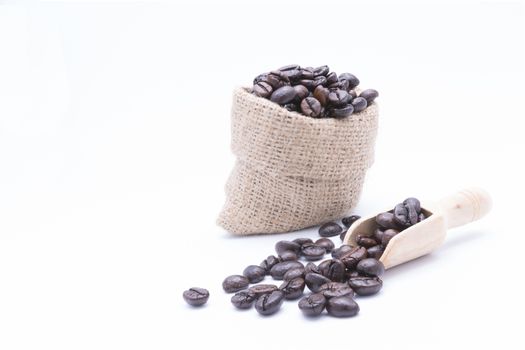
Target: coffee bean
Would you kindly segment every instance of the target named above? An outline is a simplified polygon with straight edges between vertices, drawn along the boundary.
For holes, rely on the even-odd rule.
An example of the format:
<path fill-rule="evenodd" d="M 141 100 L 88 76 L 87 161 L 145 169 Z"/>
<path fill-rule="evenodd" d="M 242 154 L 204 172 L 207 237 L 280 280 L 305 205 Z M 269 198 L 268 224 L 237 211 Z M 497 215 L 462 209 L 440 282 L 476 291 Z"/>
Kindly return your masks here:
<path fill-rule="evenodd" d="M 384 248 L 381 246 L 383 245 L 377 245 L 367 249 L 367 253 L 370 258 L 378 259 L 379 260 L 382 255 L 384 251 Z"/>
<path fill-rule="evenodd" d="M 259 97 L 267 98 L 268 97 L 272 94 L 273 90 L 272 86 L 269 84 L 263 81 L 261 81 L 254 85 L 252 89 L 253 94 L 254 94 Z"/>
<path fill-rule="evenodd" d="M 311 90 L 315 89 L 316 86 L 318 86 L 318 84 L 316 85 L 314 80 L 312 79 L 301 79 L 299 82 L 300 84 L 304 86 L 309 90 L 311 91 Z"/>
<path fill-rule="evenodd" d="M 350 215 L 352 216 L 344 217 L 342 220 L 343 225 L 348 228 L 356 221 L 362 217 L 358 215 Z"/>
<path fill-rule="evenodd" d="M 250 265 L 244 269 L 243 274 L 249 281 L 251 283 L 257 283 L 263 280 L 266 274 L 266 270 L 263 268 L 259 266 L 255 265 Z"/>
<path fill-rule="evenodd" d="M 332 108 L 330 111 L 330 115 L 335 118 L 344 118 L 350 116 L 353 112 L 353 106 L 351 104 L 338 108 Z"/>
<path fill-rule="evenodd" d="M 302 278 L 304 278 L 305 272 L 305 268 L 294 268 L 289 270 L 284 274 L 283 279 L 285 281 L 289 281 L 299 277 Z"/>
<path fill-rule="evenodd" d="M 293 70 L 282 71 L 282 74 L 287 77 L 290 82 L 293 83 L 297 81 L 301 78 L 302 73 L 301 70 L 297 69 Z"/>
<path fill-rule="evenodd" d="M 301 68 L 301 78 L 304 79 L 311 80 L 314 78 L 314 74 L 313 70 L 315 70 L 311 67 Z"/>
<path fill-rule="evenodd" d="M 351 103 L 354 108 L 354 113 L 357 113 L 367 108 L 367 101 L 362 97 L 355 97 L 357 98 L 353 99 Z"/>
<path fill-rule="evenodd" d="M 319 238 L 315 243 L 315 245 L 319 246 L 323 248 L 324 248 L 327 253 L 331 252 L 335 247 L 334 243 L 329 239 L 327 238 Z"/>
<path fill-rule="evenodd" d="M 376 90 L 372 89 L 368 89 L 363 91 L 358 95 L 361 97 L 365 98 L 367 102 L 367 105 L 369 105 L 378 97 L 378 93 Z"/>
<path fill-rule="evenodd" d="M 319 263 L 319 268 L 320 274 L 326 277 L 335 282 L 339 282 L 343 281 L 345 274 L 345 266 L 340 260 L 336 259 L 330 259 L 323 261 L 320 265 Z"/>
<path fill-rule="evenodd" d="M 281 105 L 283 105 L 293 101 L 296 96 L 296 91 L 293 87 L 289 86 L 282 86 L 274 91 L 271 95 L 270 100 Z"/>
<path fill-rule="evenodd" d="M 274 90 L 274 91 L 284 86 L 287 86 L 289 83 L 288 78 L 284 76 L 277 72 L 278 73 L 274 72 L 267 74 L 264 81 L 271 85 Z"/>
<path fill-rule="evenodd" d="M 389 212 L 385 212 L 377 215 L 375 219 L 377 224 L 381 227 L 385 229 L 397 229 L 398 227 L 394 218 L 394 214 L 393 214 Z"/>
<path fill-rule="evenodd" d="M 384 230 L 380 228 L 376 228 L 373 234 L 373 237 L 379 242 L 383 241 L 382 240 L 383 234 L 384 234 Z"/>
<path fill-rule="evenodd" d="M 330 237 L 339 235 L 342 231 L 342 228 L 337 223 L 333 222 L 329 222 L 324 224 L 319 228 L 319 235 L 322 237 Z"/>
<path fill-rule="evenodd" d="M 387 246 L 391 239 L 399 233 L 399 231 L 392 229 L 387 229 L 389 230 L 385 230 L 382 237 L 381 244 L 385 247 Z"/>
<path fill-rule="evenodd" d="M 288 281 L 284 281 L 279 288 L 284 294 L 285 299 L 289 300 L 293 300 L 299 298 L 303 293 L 305 286 L 305 282 L 303 278 L 299 277 Z"/>
<path fill-rule="evenodd" d="M 418 199 L 414 198 L 407 198 L 404 202 L 403 200 L 403 205 L 407 208 L 408 214 L 408 220 L 411 226 L 415 224 L 419 221 L 419 214 L 421 211 L 420 203 Z"/>
<path fill-rule="evenodd" d="M 278 241 L 275 245 L 275 251 L 276 251 L 278 255 L 286 251 L 291 251 L 295 253 L 299 253 L 301 249 L 301 244 L 292 241 L 282 240 L 283 241 Z"/>
<path fill-rule="evenodd" d="M 339 83 L 339 80 L 337 74 L 335 72 L 331 72 L 326 75 L 326 84 L 329 85 L 336 83 Z"/>
<path fill-rule="evenodd" d="M 335 297 L 347 296 L 352 297 L 356 294 L 354 292 L 347 283 L 334 282 L 330 282 L 321 286 L 318 293 L 321 293 L 328 299 Z"/>
<path fill-rule="evenodd" d="M 265 269 L 265 270 L 268 275 L 270 271 L 273 266 L 280 262 L 278 258 L 272 255 L 270 255 L 264 260 L 263 260 L 259 266 Z"/>
<path fill-rule="evenodd" d="M 332 258 L 337 259 L 339 259 L 348 253 L 352 251 L 353 251 L 354 248 L 353 247 L 349 245 L 344 244 L 340 246 L 340 247 L 333 250 L 332 250 L 331 254 Z"/>
<path fill-rule="evenodd" d="M 314 244 L 309 245 L 306 244 L 302 246 L 301 254 L 307 259 L 305 260 L 314 261 L 322 259 L 326 252 L 325 248 L 322 247 L 318 245 Z"/>
<path fill-rule="evenodd" d="M 313 93 L 313 97 L 314 97 L 319 101 L 322 106 L 326 106 L 328 102 L 328 96 L 330 92 L 327 88 L 321 85 L 320 85 L 316 87 Z"/>
<path fill-rule="evenodd" d="M 354 75 L 350 73 L 341 73 L 343 74 L 339 75 L 339 81 L 344 80 L 348 81 L 349 86 L 348 87 L 349 90 L 351 90 L 358 86 L 360 82 L 358 78 Z"/>
<path fill-rule="evenodd" d="M 343 230 L 340 235 L 340 240 L 343 241 L 344 241 L 347 231 L 348 233 L 348 228 L 347 228 L 343 229 Z"/>
<path fill-rule="evenodd" d="M 379 261 L 375 259 L 371 258 L 367 258 L 360 261 L 359 262 L 356 267 L 356 270 L 360 273 L 367 276 L 376 277 L 381 277 L 384 273 L 385 269 L 383 264 Z"/>
<path fill-rule="evenodd" d="M 336 106 L 344 106 L 349 103 L 350 99 L 350 96 L 346 91 L 337 89 L 339 90 L 337 90 L 333 91 L 328 94 L 328 101 L 331 105 Z"/>
<path fill-rule="evenodd" d="M 357 94 L 355 90 L 349 89 L 348 92 L 352 99 L 353 101 L 356 97 L 357 99 Z"/>
<path fill-rule="evenodd" d="M 367 252 L 365 248 L 363 247 L 355 247 L 349 252 L 340 258 L 341 262 L 349 269 L 354 269 L 358 263 L 358 262 L 367 257 Z"/>
<path fill-rule="evenodd" d="M 312 97 L 308 97 L 302 100 L 300 105 L 302 113 L 307 116 L 314 117 L 319 117 L 321 113 L 321 105 L 319 101 L 316 98 Z"/>
<path fill-rule="evenodd" d="M 320 274 L 319 269 L 317 265 L 315 265 L 315 263 L 310 262 L 306 264 L 305 269 L 305 276 L 308 273 L 315 273 Z"/>
<path fill-rule="evenodd" d="M 330 279 L 320 274 L 315 273 L 311 272 L 313 273 L 307 273 L 305 276 L 305 282 L 308 288 L 314 293 L 319 291 L 320 287 L 324 284 L 331 282 L 332 282 Z"/>
<path fill-rule="evenodd" d="M 342 89 L 346 91 L 347 91 L 351 90 L 349 88 L 350 84 L 348 80 L 341 80 L 338 82 L 338 86 L 334 86 L 335 87 L 340 88 L 338 89 Z M 354 97 L 356 96 L 351 96 Z M 335 85 L 335 83 L 333 84 Z"/>
<path fill-rule="evenodd" d="M 393 212 L 395 222 L 399 225 L 397 226 L 403 227 L 405 228 L 410 226 L 410 222 L 408 216 L 408 211 L 406 207 L 401 203 L 397 204 L 394 208 L 394 214 Z"/>
<path fill-rule="evenodd" d="M 264 294 L 268 294 L 279 289 L 278 288 L 277 286 L 272 284 L 259 284 L 257 285 L 251 286 L 248 290 L 248 292 L 258 297 Z"/>
<path fill-rule="evenodd" d="M 279 256 L 280 260 L 284 262 L 285 261 L 294 261 L 298 260 L 298 256 L 295 252 L 291 251 L 283 251 Z"/>
<path fill-rule="evenodd" d="M 299 70 L 302 68 L 299 65 L 295 64 L 291 64 L 283 66 L 277 69 L 282 72 L 283 72 L 295 70 Z"/>
<path fill-rule="evenodd" d="M 263 73 L 254 78 L 253 83 L 253 85 L 255 85 L 260 82 L 267 82 L 267 79 L 268 73 Z"/>
<path fill-rule="evenodd" d="M 294 103 L 295 101 L 297 105 L 298 104 L 305 98 L 308 97 L 310 92 L 309 91 L 305 86 L 301 85 L 295 85 L 293 87 L 296 93 L 296 98 L 295 96 Z"/>
<path fill-rule="evenodd" d="M 247 288 L 249 284 L 249 280 L 245 276 L 237 275 L 232 275 L 230 276 L 229 276 L 223 281 L 222 286 L 225 292 L 228 293 L 233 293 L 241 290 Z"/>
<path fill-rule="evenodd" d="M 358 235 L 356 239 L 356 243 L 360 246 L 367 248 L 369 248 L 376 245 L 380 243 L 381 242 L 378 242 L 374 239 L 375 238 Z"/>
<path fill-rule="evenodd" d="M 276 313 L 280 308 L 283 302 L 284 298 L 284 293 L 279 290 L 272 292 L 268 294 L 261 295 L 257 300 L 255 304 L 255 308 L 259 314 L 267 316 Z"/>
<path fill-rule="evenodd" d="M 325 307 L 327 301 L 325 297 L 320 293 L 316 293 L 307 296 L 301 299 L 298 304 L 299 309 L 302 311 L 303 315 L 311 317 L 318 316 L 322 313 Z"/>
<path fill-rule="evenodd" d="M 270 271 L 270 275 L 275 279 L 278 280 L 282 280 L 284 276 L 285 273 L 289 270 L 293 268 L 298 268 L 303 267 L 305 266 L 301 263 L 297 261 L 286 261 L 278 263 L 272 267 Z"/>
<path fill-rule="evenodd" d="M 337 317 L 351 317 L 357 315 L 360 309 L 358 305 L 351 297 L 347 296 L 342 296 L 340 297 L 335 297 L 328 300 L 326 306 L 327 311 L 329 315 Z"/>
<path fill-rule="evenodd" d="M 313 243 L 313 240 L 309 238 L 297 238 L 292 241 L 293 242 L 294 242 L 300 245 L 301 246 L 306 243 Z"/>
<path fill-rule="evenodd" d="M 231 299 L 231 302 L 236 308 L 241 309 L 247 309 L 251 308 L 256 299 L 256 295 L 252 293 L 249 291 L 240 291 L 233 295 Z"/>
<path fill-rule="evenodd" d="M 321 76 L 325 76 L 327 75 L 329 71 L 329 67 L 326 65 L 318 67 L 313 70 L 314 76 L 315 77 Z"/>
<path fill-rule="evenodd" d="M 325 86 L 327 81 L 326 77 L 322 76 L 318 76 L 313 79 L 313 87 L 309 90 L 313 91 L 318 86 Z"/>
<path fill-rule="evenodd" d="M 205 304 L 208 300 L 209 298 L 209 291 L 203 288 L 195 287 L 193 287 L 183 292 L 183 297 L 186 302 L 190 305 L 195 306 L 201 306 Z"/>
<path fill-rule="evenodd" d="M 382 280 L 377 277 L 354 277 L 349 280 L 348 283 L 355 293 L 361 296 L 365 296 L 375 294 L 381 290 L 382 286 Z"/>

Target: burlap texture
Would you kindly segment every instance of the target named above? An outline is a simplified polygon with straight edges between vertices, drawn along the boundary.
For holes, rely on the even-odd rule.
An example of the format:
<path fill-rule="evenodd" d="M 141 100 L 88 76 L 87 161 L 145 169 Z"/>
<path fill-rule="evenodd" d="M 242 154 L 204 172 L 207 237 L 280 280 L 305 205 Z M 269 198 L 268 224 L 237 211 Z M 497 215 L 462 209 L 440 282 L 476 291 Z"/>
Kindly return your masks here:
<path fill-rule="evenodd" d="M 374 158 L 374 146 L 378 124 L 378 108 L 375 102 L 363 111 L 343 119 L 316 119 L 290 112 L 270 101 L 252 95 L 243 88 L 234 90 L 231 116 L 232 128 L 232 150 L 237 159 L 226 185 L 226 201 L 216 223 L 231 233 L 242 235 L 287 232 L 311 226 L 341 217 L 350 211 L 358 201 L 367 169 L 372 165 Z"/>

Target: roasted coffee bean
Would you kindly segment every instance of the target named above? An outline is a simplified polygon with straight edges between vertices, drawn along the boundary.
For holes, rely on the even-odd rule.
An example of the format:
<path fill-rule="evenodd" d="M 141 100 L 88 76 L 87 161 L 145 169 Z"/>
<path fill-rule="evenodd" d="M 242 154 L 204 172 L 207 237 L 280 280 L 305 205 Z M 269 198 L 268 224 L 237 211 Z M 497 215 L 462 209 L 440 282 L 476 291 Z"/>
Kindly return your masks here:
<path fill-rule="evenodd" d="M 380 291 L 382 287 L 382 280 L 377 277 L 356 277 L 349 279 L 348 283 L 355 293 L 361 296 L 373 295 Z"/>
<path fill-rule="evenodd" d="M 344 241 L 347 231 L 348 233 L 348 228 L 347 228 L 343 229 L 343 230 L 340 235 L 340 240 L 343 241 Z"/>
<path fill-rule="evenodd" d="M 315 244 L 304 244 L 302 248 L 301 253 L 305 258 L 307 260 L 312 261 L 316 261 L 322 259 L 326 252 L 325 248 Z"/>
<path fill-rule="evenodd" d="M 306 243 L 313 243 L 313 240 L 309 238 L 297 238 L 292 241 L 300 245 L 301 246 Z"/>
<path fill-rule="evenodd" d="M 268 73 L 263 73 L 254 78 L 253 83 L 253 85 L 255 85 L 260 82 L 267 82 L 267 79 Z"/>
<path fill-rule="evenodd" d="M 348 92 L 352 99 L 353 101 L 356 97 L 357 99 L 357 94 L 355 90 L 349 89 Z"/>
<path fill-rule="evenodd" d="M 298 111 L 298 106 L 294 103 L 291 103 L 283 105 L 283 109 L 284 108 L 291 112 L 295 112 Z"/>
<path fill-rule="evenodd" d="M 360 261 L 359 262 L 356 267 L 356 270 L 360 273 L 366 276 L 377 277 L 381 277 L 384 273 L 385 269 L 383 263 L 375 259 L 371 258 L 367 258 Z"/>
<path fill-rule="evenodd" d="M 314 74 L 313 70 L 315 70 L 311 67 L 301 68 L 301 79 L 307 79 L 311 80 L 314 78 Z"/>
<path fill-rule="evenodd" d="M 403 200 L 403 205 L 407 208 L 408 214 L 408 221 L 410 222 L 410 226 L 416 224 L 419 220 L 419 214 L 421 211 L 420 203 L 418 199 L 414 198 L 407 198 L 404 202 Z"/>
<path fill-rule="evenodd" d="M 243 274 L 249 281 L 251 283 L 257 283 L 263 280 L 266 274 L 266 270 L 263 268 L 259 266 L 255 265 L 250 265 L 244 269 Z"/>
<path fill-rule="evenodd" d="M 353 247 L 349 245 L 344 244 L 340 246 L 340 247 L 333 250 L 332 250 L 331 254 L 332 258 L 337 259 L 339 259 L 345 255 L 350 252 L 354 249 Z"/>
<path fill-rule="evenodd" d="M 352 216 L 344 217 L 342 220 L 343 225 L 348 228 L 356 221 L 362 217 L 358 215 L 350 215 Z"/>
<path fill-rule="evenodd" d="M 223 281 L 222 286 L 225 292 L 228 293 L 233 293 L 239 291 L 248 287 L 249 283 L 249 281 L 247 277 L 240 275 L 232 275 L 230 276 L 229 276 Z"/>
<path fill-rule="evenodd" d="M 381 244 L 385 247 L 387 246 L 391 239 L 399 233 L 399 231 L 392 229 L 387 229 L 389 230 L 385 230 L 382 237 Z"/>
<path fill-rule="evenodd" d="M 298 268 L 303 267 L 305 266 L 301 263 L 297 261 L 286 261 L 278 263 L 272 267 L 270 271 L 270 275 L 275 279 L 278 280 L 282 280 L 284 276 L 285 273 L 289 270 L 293 268 Z"/>
<path fill-rule="evenodd" d="M 298 260 L 298 256 L 295 252 L 291 251 L 283 251 L 279 256 L 280 260 L 284 262 L 285 261 L 293 261 Z"/>
<path fill-rule="evenodd" d="M 326 106 L 328 102 L 328 96 L 330 92 L 327 88 L 321 85 L 320 85 L 316 87 L 313 93 L 313 97 L 314 97 L 319 101 L 322 106 Z"/>
<path fill-rule="evenodd" d="M 354 269 L 360 260 L 367 258 L 367 252 L 365 248 L 363 247 L 355 247 L 349 252 L 340 258 L 341 262 L 349 269 Z"/>
<path fill-rule="evenodd" d="M 248 291 L 257 297 L 258 297 L 264 294 L 268 294 L 279 289 L 278 288 L 277 286 L 272 284 L 258 284 L 249 288 Z"/>
<path fill-rule="evenodd" d="M 336 282 L 340 282 L 344 280 L 345 272 L 345 266 L 340 260 L 336 259 L 328 259 L 319 264 L 318 269 L 319 267 L 320 274 L 328 278 L 332 281 Z"/>
<path fill-rule="evenodd" d="M 354 108 L 354 113 L 357 113 L 367 108 L 367 101 L 362 97 L 357 97 L 351 101 L 351 103 Z"/>
<path fill-rule="evenodd" d="M 270 255 L 264 260 L 263 260 L 259 266 L 260 266 L 264 269 L 268 275 L 270 271 L 273 266 L 280 262 L 278 258 L 272 255 Z"/>
<path fill-rule="evenodd" d="M 284 294 L 285 299 L 289 300 L 293 300 L 299 298 L 303 293 L 305 286 L 305 282 L 303 278 L 299 277 L 288 281 L 284 281 L 279 288 Z"/>
<path fill-rule="evenodd" d="M 302 73 L 301 70 L 297 69 L 293 70 L 282 71 L 283 75 L 285 75 L 291 83 L 298 81 L 301 77 Z"/>
<path fill-rule="evenodd" d="M 293 241 L 281 240 L 283 241 L 278 241 L 275 245 L 275 251 L 279 254 L 280 254 L 286 251 L 291 251 L 295 253 L 299 253 L 301 249 L 301 244 L 298 243 Z"/>
<path fill-rule="evenodd" d="M 347 283 L 334 282 L 330 282 L 321 286 L 318 293 L 321 293 L 328 299 L 335 297 L 348 296 L 353 297 L 355 294 L 353 290 L 349 286 Z"/>
<path fill-rule="evenodd" d="M 327 238 L 319 238 L 315 243 L 315 245 L 319 246 L 323 248 L 324 248 L 327 253 L 331 252 L 335 247 L 334 243 L 329 239 Z"/>
<path fill-rule="evenodd" d="M 313 79 L 313 87 L 309 90 L 313 91 L 318 86 L 322 86 L 326 85 L 327 80 L 326 77 L 322 76 L 318 76 Z"/>
<path fill-rule="evenodd" d="M 351 297 L 347 296 L 342 296 L 340 297 L 335 297 L 328 300 L 326 306 L 327 311 L 329 315 L 337 317 L 351 317 L 356 315 L 360 311 L 359 306 Z"/>
<path fill-rule="evenodd" d="M 346 91 L 337 89 L 339 90 L 337 90 L 333 91 L 328 94 L 328 103 L 334 106 L 344 106 L 349 103 L 350 99 L 350 95 Z"/>
<path fill-rule="evenodd" d="M 314 89 L 316 85 L 313 79 L 301 79 L 299 82 L 300 84 L 304 86 L 310 91 Z"/>
<path fill-rule="evenodd" d="M 264 315 L 270 315 L 276 313 L 280 308 L 283 302 L 284 298 L 284 293 L 279 290 L 272 292 L 268 294 L 261 295 L 257 300 L 255 304 L 255 308 L 259 314 Z"/>
<path fill-rule="evenodd" d="M 337 74 L 335 72 L 331 72 L 326 75 L 326 84 L 329 85 L 336 83 L 339 83 L 339 80 Z"/>
<path fill-rule="evenodd" d="M 306 264 L 305 269 L 305 276 L 308 273 L 315 273 L 320 274 L 319 269 L 317 265 L 315 265 L 315 263 L 310 262 Z"/>
<path fill-rule="evenodd" d="M 333 222 L 329 222 L 324 224 L 319 228 L 319 235 L 322 237 L 330 237 L 339 235 L 342 231 L 342 228 L 337 223 Z"/>
<path fill-rule="evenodd" d="M 350 87 L 349 81 L 345 80 L 341 80 L 337 83 L 334 83 L 333 86 L 346 91 L 349 91 L 349 85 Z M 351 96 L 352 98 L 354 97 L 352 96 Z M 337 84 L 337 86 L 335 85 Z"/>
<path fill-rule="evenodd" d="M 321 105 L 319 101 L 316 98 L 312 97 L 307 97 L 301 101 L 300 107 L 303 114 L 307 116 L 314 117 L 319 117 L 321 114 Z"/>
<path fill-rule="evenodd" d="M 383 234 L 384 234 L 384 230 L 380 228 L 376 228 L 373 234 L 373 237 L 379 242 L 383 241 L 382 240 Z"/>
<path fill-rule="evenodd" d="M 315 316 L 319 316 L 323 311 L 325 307 L 327 301 L 322 293 L 316 293 L 307 296 L 301 299 L 298 304 L 299 309 L 302 311 L 303 315 L 311 317 Z"/>
<path fill-rule="evenodd" d="M 343 74 L 339 75 L 339 81 L 344 80 L 348 81 L 349 87 L 348 85 L 348 90 L 351 90 L 358 86 L 360 82 L 358 78 L 354 75 L 350 73 L 341 73 Z"/>
<path fill-rule="evenodd" d="M 369 105 L 378 97 L 378 93 L 376 90 L 372 89 L 368 89 L 363 91 L 358 95 L 361 97 L 365 98 L 367 102 L 367 105 Z"/>
<path fill-rule="evenodd" d="M 394 214 L 393 214 L 389 212 L 385 212 L 377 215 L 375 220 L 377 224 L 381 227 L 385 229 L 397 229 L 398 227 L 394 218 Z"/>
<path fill-rule="evenodd" d="M 271 85 L 263 81 L 261 81 L 254 85 L 252 91 L 254 95 L 265 98 L 269 97 L 272 93 L 273 89 Z"/>
<path fill-rule="evenodd" d="M 381 242 L 377 242 L 374 238 L 365 236 L 358 235 L 356 239 L 356 243 L 360 246 L 367 248 L 369 248 L 376 245 L 380 243 Z"/>
<path fill-rule="evenodd" d="M 267 74 L 264 81 L 271 85 L 274 90 L 274 91 L 280 88 L 289 84 L 286 77 L 281 75 L 274 72 Z"/>
<path fill-rule="evenodd" d="M 283 66 L 277 69 L 280 71 L 283 72 L 294 70 L 299 70 L 302 68 L 297 64 L 291 64 Z"/>
<path fill-rule="evenodd" d="M 334 118 L 344 118 L 350 116 L 353 112 L 353 106 L 351 104 L 338 108 L 334 108 L 330 109 L 330 115 Z"/>
<path fill-rule="evenodd" d="M 382 245 L 377 245 L 367 249 L 367 253 L 370 258 L 378 259 L 379 260 L 382 255 L 384 251 L 384 249 Z"/>
<path fill-rule="evenodd" d="M 283 279 L 284 281 L 288 281 L 292 280 L 296 278 L 304 278 L 305 272 L 305 268 L 294 268 L 289 270 L 284 274 Z"/>
<path fill-rule="evenodd" d="M 305 98 L 308 97 L 310 92 L 309 91 L 305 86 L 301 85 L 295 85 L 293 87 L 296 93 L 296 96 L 294 100 L 295 103 L 298 104 Z"/>
<path fill-rule="evenodd" d="M 193 287 L 183 292 L 183 297 L 186 302 L 190 305 L 195 306 L 201 306 L 205 304 L 208 300 L 209 298 L 209 291 L 203 288 L 195 287 Z"/>
<path fill-rule="evenodd" d="M 319 291 L 320 287 L 324 284 L 331 282 L 332 282 L 330 279 L 320 274 L 314 273 L 307 273 L 305 276 L 305 282 L 308 288 L 314 293 Z"/>
<path fill-rule="evenodd" d="M 318 67 L 313 70 L 314 76 L 315 77 L 321 76 L 325 76 L 327 75 L 329 71 L 329 67 L 326 65 Z"/>
<path fill-rule="evenodd" d="M 271 95 L 270 100 L 281 105 L 283 105 L 291 102 L 295 99 L 296 95 L 296 91 L 293 87 L 289 86 L 282 86 L 274 91 Z"/>
<path fill-rule="evenodd" d="M 256 295 L 252 293 L 249 291 L 240 291 L 233 295 L 231 299 L 231 302 L 236 308 L 241 309 L 247 309 L 251 308 L 256 299 Z"/>
<path fill-rule="evenodd" d="M 397 226 L 403 227 L 405 228 L 410 226 L 410 222 L 408 216 L 408 211 L 406 207 L 405 207 L 402 203 L 398 204 L 394 207 L 394 211 L 393 213 L 395 222 L 399 225 Z"/>

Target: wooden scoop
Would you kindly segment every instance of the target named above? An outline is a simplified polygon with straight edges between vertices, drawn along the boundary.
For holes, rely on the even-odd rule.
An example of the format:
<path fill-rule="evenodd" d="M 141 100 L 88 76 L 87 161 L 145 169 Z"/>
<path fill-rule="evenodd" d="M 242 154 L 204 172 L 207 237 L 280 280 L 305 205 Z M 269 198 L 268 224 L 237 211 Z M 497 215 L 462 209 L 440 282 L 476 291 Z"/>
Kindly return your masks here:
<path fill-rule="evenodd" d="M 386 269 L 404 263 L 430 253 L 442 244 L 446 236 L 447 229 L 458 227 L 480 219 L 488 213 L 492 206 L 492 201 L 490 196 L 485 190 L 478 188 L 463 189 L 455 194 L 444 198 L 437 202 L 421 202 L 421 209 L 427 218 L 420 222 L 402 231 L 391 239 L 380 259 Z M 345 236 L 343 243 L 353 246 L 357 245 L 355 240 L 357 235 L 371 236 L 377 227 L 375 219 L 376 215 L 361 218 L 352 225 Z"/>

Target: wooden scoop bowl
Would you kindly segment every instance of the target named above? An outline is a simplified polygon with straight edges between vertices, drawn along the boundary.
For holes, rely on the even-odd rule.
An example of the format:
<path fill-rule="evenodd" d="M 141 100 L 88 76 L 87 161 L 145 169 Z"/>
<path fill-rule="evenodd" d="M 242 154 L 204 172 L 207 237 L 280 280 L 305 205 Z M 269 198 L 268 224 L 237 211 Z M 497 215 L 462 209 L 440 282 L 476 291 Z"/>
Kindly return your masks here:
<path fill-rule="evenodd" d="M 455 194 L 444 198 L 437 202 L 421 202 L 421 209 L 427 218 L 420 222 L 402 231 L 391 239 L 380 259 L 386 269 L 404 263 L 430 253 L 442 244 L 446 236 L 447 229 L 458 227 L 480 219 L 488 213 L 492 206 L 492 201 L 490 196 L 485 190 L 478 188 L 463 189 Z M 377 227 L 375 219 L 376 215 L 361 218 L 352 225 L 345 236 L 343 243 L 353 246 L 357 245 L 355 240 L 357 235 L 371 236 Z"/>

